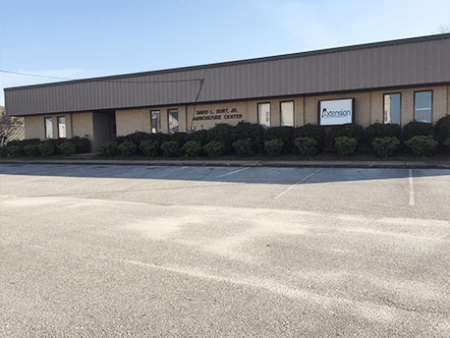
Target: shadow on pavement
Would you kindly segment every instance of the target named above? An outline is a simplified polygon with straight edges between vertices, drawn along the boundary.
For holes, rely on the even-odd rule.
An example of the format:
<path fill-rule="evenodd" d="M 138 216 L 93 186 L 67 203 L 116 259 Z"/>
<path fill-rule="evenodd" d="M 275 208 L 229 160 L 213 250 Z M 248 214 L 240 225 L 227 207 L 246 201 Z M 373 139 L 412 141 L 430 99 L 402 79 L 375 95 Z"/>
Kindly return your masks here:
<path fill-rule="evenodd" d="M 414 178 L 420 177 L 439 176 L 450 176 L 450 169 L 408 169 L 352 168 L 288 168 L 266 167 L 197 167 L 191 166 L 187 167 L 161 166 L 101 165 L 75 165 L 53 164 L 0 164 L 0 174 L 7 175 L 16 175 L 60 177 L 135 179 L 156 180 L 172 180 L 218 182 L 260 184 L 305 184 L 373 180 L 400 179 L 408 178 L 411 174 Z"/>

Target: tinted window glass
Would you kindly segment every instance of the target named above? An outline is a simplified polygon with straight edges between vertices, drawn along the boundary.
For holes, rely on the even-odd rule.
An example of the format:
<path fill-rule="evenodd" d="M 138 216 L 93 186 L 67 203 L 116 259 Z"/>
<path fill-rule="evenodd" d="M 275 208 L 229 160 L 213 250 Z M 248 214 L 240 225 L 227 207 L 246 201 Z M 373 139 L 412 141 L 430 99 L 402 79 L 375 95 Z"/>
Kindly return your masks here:
<path fill-rule="evenodd" d="M 415 119 L 418 121 L 431 123 L 432 111 L 432 92 L 430 91 L 425 91 L 423 92 L 416 92 L 415 95 Z"/>
<path fill-rule="evenodd" d="M 281 126 L 294 126 L 294 102 L 282 102 L 281 105 Z"/>
<path fill-rule="evenodd" d="M 266 128 L 270 127 L 270 103 L 261 103 L 259 104 L 258 105 L 258 121 L 262 126 Z"/>
<path fill-rule="evenodd" d="M 384 123 L 391 124 L 400 124 L 401 104 L 401 95 L 399 94 L 386 94 L 384 97 Z"/>
<path fill-rule="evenodd" d="M 155 111 L 151 111 L 151 132 L 154 133 L 158 133 L 160 130 L 160 111 L 158 110 L 153 110 Z"/>
<path fill-rule="evenodd" d="M 52 119 L 53 118 L 49 117 L 44 119 L 45 127 L 45 136 L 48 140 L 49 139 L 53 138 L 53 134 Z"/>
<path fill-rule="evenodd" d="M 175 110 L 169 110 L 168 113 L 168 119 L 169 129 L 169 133 L 173 133 L 178 132 L 178 127 L 179 123 L 178 118 L 178 111 L 174 109 Z"/>
<path fill-rule="evenodd" d="M 57 118 L 58 122 L 58 134 L 59 138 L 66 138 L 66 126 L 65 117 L 59 117 Z"/>

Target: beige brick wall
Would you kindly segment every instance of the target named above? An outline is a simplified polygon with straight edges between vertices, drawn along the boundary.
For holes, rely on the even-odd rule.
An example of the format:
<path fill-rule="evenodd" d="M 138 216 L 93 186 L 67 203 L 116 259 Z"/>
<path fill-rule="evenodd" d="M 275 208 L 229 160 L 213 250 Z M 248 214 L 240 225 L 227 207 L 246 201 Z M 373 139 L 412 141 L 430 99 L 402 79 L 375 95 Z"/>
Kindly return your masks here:
<path fill-rule="evenodd" d="M 178 110 L 179 128 L 180 132 L 187 132 L 187 125 L 186 106 L 182 105 L 183 106 L 163 107 L 156 107 L 131 110 L 117 110 L 116 114 L 117 136 L 123 136 L 138 132 L 151 133 L 151 110 L 160 110 L 161 128 L 161 132 L 168 133 L 168 111 L 172 109 Z"/>
<path fill-rule="evenodd" d="M 448 90 L 448 86 L 443 86 L 439 87 L 436 87 L 433 91 L 433 101 L 432 120 L 435 124 L 438 120 L 446 115 L 447 115 L 448 101 L 448 95 L 447 97 Z"/>
<path fill-rule="evenodd" d="M 44 119 L 49 117 L 52 118 L 52 124 L 53 138 L 59 138 L 58 121 L 58 117 L 65 117 L 66 129 L 66 138 L 71 138 L 72 136 L 71 129 L 72 131 L 71 122 L 71 114 L 58 114 L 56 115 L 49 115 L 29 116 L 24 118 L 25 138 L 27 139 L 38 138 L 44 141 L 45 137 L 45 126 Z"/>
<path fill-rule="evenodd" d="M 280 106 L 283 101 L 294 101 L 294 125 L 299 126 L 309 123 L 318 124 L 318 101 L 323 100 L 330 100 L 355 98 L 354 122 L 364 127 L 377 122 L 383 123 L 383 95 L 389 93 L 401 93 L 401 121 L 402 127 L 414 119 L 414 93 L 418 91 L 433 90 L 433 104 L 432 119 L 434 124 L 440 118 L 450 113 L 450 86 L 437 86 L 433 87 L 411 88 L 396 90 L 383 90 L 353 93 L 286 98 L 265 100 L 265 99 L 222 103 L 138 109 L 134 110 L 120 110 L 116 111 L 117 136 L 121 136 L 131 134 L 137 131 L 151 133 L 151 110 L 160 110 L 161 132 L 168 133 L 168 109 L 178 109 L 179 131 L 186 132 L 192 126 L 196 130 L 209 129 L 220 123 L 226 123 L 234 125 L 241 121 L 253 123 L 258 123 L 257 108 L 259 103 L 269 102 L 271 106 L 271 126 L 280 126 Z M 25 138 L 45 139 L 44 117 L 52 117 L 54 138 L 58 137 L 57 116 L 66 116 L 67 138 L 75 136 L 88 137 L 93 145 L 93 151 L 107 139 L 105 135 L 109 135 L 110 121 L 108 117 L 99 113 L 81 113 L 32 116 L 25 117 Z M 221 119 L 204 120 L 195 118 L 204 116 L 219 116 Z M 235 118 L 226 118 L 233 114 Z"/>
<path fill-rule="evenodd" d="M 396 91 L 402 93 L 401 122 L 402 127 L 414 119 L 415 112 L 414 101 L 415 92 L 431 90 L 433 92 L 432 97 L 432 120 L 433 124 L 437 122 L 440 118 L 446 115 L 448 110 L 448 105 L 449 95 L 448 86 L 438 86 L 434 87 L 430 87 L 412 88 Z"/>
<path fill-rule="evenodd" d="M 195 130 L 210 129 L 220 122 L 235 125 L 240 121 L 258 123 L 258 103 L 270 103 L 271 113 L 271 126 L 280 126 L 280 110 L 281 102 L 288 101 L 294 101 L 294 125 L 299 126 L 309 123 L 318 125 L 318 102 L 322 100 L 355 99 L 354 123 L 366 127 L 376 122 L 383 123 L 383 95 L 389 93 L 401 93 L 402 97 L 401 115 L 401 124 L 404 125 L 414 119 L 414 91 L 433 90 L 433 123 L 450 111 L 450 86 L 431 87 L 396 90 L 374 91 L 340 94 L 285 98 L 281 99 L 264 99 L 234 102 L 194 105 L 187 106 L 187 115 L 185 106 L 165 108 L 159 108 L 161 112 L 161 128 L 164 133 L 168 133 L 167 120 L 167 109 L 179 109 L 179 131 L 186 131 L 193 126 Z M 143 109 L 139 116 L 139 111 L 122 111 L 121 119 L 117 118 L 118 132 L 122 120 L 125 125 L 121 127 L 120 135 L 124 135 L 139 131 L 150 132 L 150 109 Z M 236 119 L 224 119 L 225 115 L 230 115 L 233 109 L 243 117 Z M 203 120 L 194 118 L 203 116 L 220 116 L 220 119 Z M 217 110 L 226 112 L 217 114 Z M 157 110 L 158 108 L 151 108 Z"/>
<path fill-rule="evenodd" d="M 188 107 L 187 122 L 187 128 L 192 127 L 196 129 L 194 130 L 210 129 L 217 124 L 224 123 L 232 125 L 236 125 L 241 121 L 248 121 L 248 110 L 249 102 L 233 102 L 231 103 L 222 103 L 190 106 Z"/>
<path fill-rule="evenodd" d="M 73 136 L 86 137 L 90 140 L 91 144 L 92 144 L 94 140 L 93 138 L 94 134 L 93 129 L 93 112 L 87 112 L 85 113 L 72 113 L 72 124 Z"/>
<path fill-rule="evenodd" d="M 283 99 L 257 100 L 248 101 L 248 122 L 253 123 L 258 123 L 258 103 L 270 103 L 270 108 L 271 112 L 270 117 L 270 121 L 271 127 L 277 127 L 281 125 L 281 102 L 294 102 L 294 126 L 299 126 L 304 124 L 304 97 L 288 97 Z"/>
<path fill-rule="evenodd" d="M 25 137 L 26 139 L 30 139 L 37 138 L 42 140 L 45 139 L 45 135 L 44 118 L 45 116 L 39 115 L 41 116 L 28 116 L 24 118 Z"/>
<path fill-rule="evenodd" d="M 379 123 L 384 123 L 384 108 L 383 106 L 384 94 L 393 93 L 398 93 L 394 91 L 374 91 L 372 92 L 371 93 L 371 107 L 370 112 L 371 110 L 370 119 L 370 124 Z"/>
<path fill-rule="evenodd" d="M 146 109 L 130 110 L 117 110 L 116 114 L 117 136 L 123 136 L 131 134 L 137 132 L 144 132 L 149 133 L 151 132 L 150 121 L 150 109 Z"/>
<path fill-rule="evenodd" d="M 294 103 L 294 126 L 299 126 L 304 125 L 305 121 L 304 105 L 305 103 L 304 97 L 298 97 L 293 99 Z"/>

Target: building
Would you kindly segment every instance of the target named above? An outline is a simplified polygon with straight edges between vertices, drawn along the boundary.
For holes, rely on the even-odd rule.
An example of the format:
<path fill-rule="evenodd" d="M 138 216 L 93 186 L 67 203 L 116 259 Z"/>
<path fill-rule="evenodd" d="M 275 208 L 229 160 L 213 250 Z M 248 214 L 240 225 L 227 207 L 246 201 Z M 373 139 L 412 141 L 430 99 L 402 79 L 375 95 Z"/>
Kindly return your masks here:
<path fill-rule="evenodd" d="M 91 140 L 94 151 L 113 135 L 127 135 L 137 131 L 151 133 L 187 132 L 210 128 L 219 123 L 237 124 L 240 120 L 267 126 L 300 126 L 305 124 L 336 125 L 351 122 L 366 127 L 373 123 L 397 123 L 403 126 L 414 119 L 434 123 L 440 118 L 450 113 L 450 33 L 429 36 L 270 57 L 133 74 L 10 88 L 5 89 L 6 114 L 25 118 L 25 138 L 46 138 L 86 136 Z"/>

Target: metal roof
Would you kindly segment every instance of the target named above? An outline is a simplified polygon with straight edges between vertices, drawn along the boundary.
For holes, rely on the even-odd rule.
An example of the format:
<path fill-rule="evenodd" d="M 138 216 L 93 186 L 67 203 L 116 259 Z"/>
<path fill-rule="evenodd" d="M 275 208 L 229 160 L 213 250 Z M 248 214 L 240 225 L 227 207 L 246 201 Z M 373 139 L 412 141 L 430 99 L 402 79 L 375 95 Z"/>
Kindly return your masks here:
<path fill-rule="evenodd" d="M 384 88 L 450 83 L 450 33 L 429 36 L 360 45 L 246 60 L 131 74 L 87 79 L 11 88 L 4 89 L 7 114 L 20 116 L 53 113 L 175 105 L 224 101 L 326 93 Z"/>

